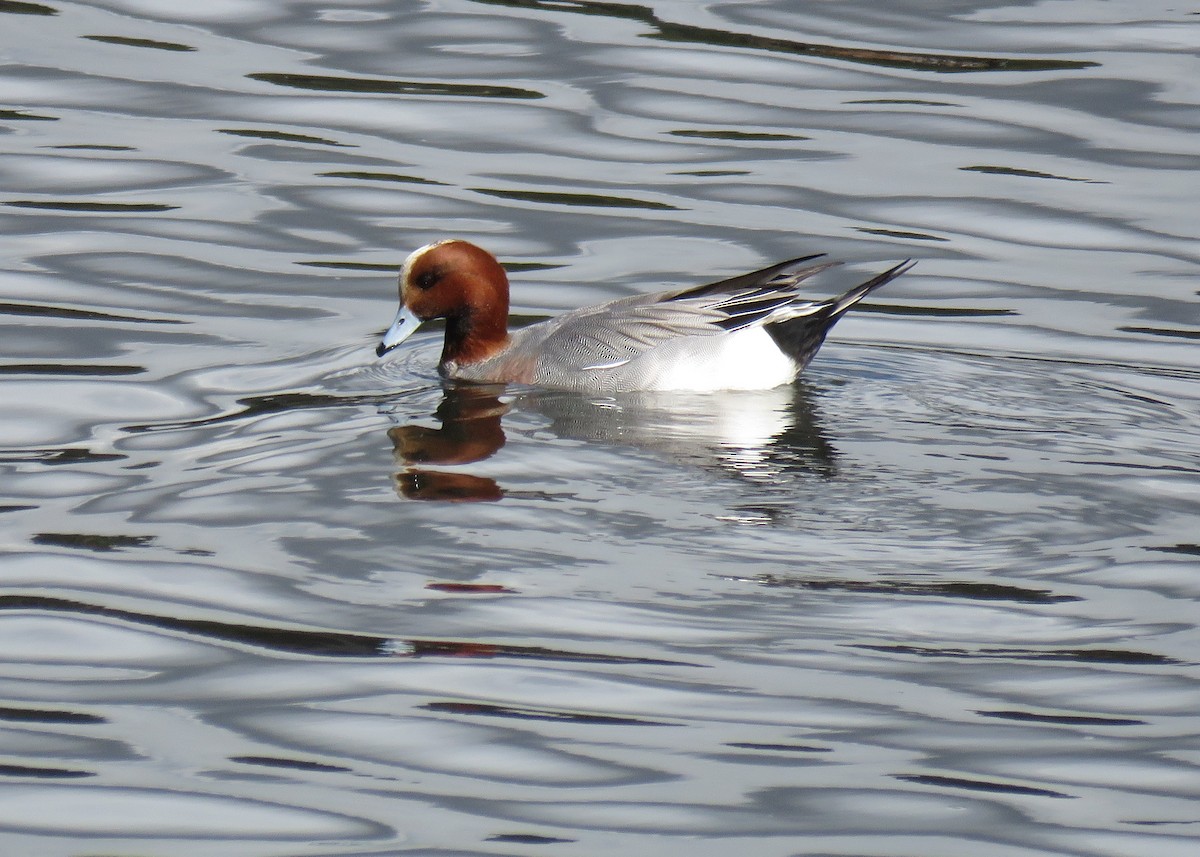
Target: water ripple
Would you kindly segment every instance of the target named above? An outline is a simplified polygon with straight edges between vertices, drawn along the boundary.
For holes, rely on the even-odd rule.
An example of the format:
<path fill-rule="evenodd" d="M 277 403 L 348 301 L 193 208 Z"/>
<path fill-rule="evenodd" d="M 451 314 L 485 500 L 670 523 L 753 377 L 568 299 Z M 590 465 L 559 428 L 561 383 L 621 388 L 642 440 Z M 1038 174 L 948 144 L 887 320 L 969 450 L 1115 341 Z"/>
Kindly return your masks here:
<path fill-rule="evenodd" d="M 1191 854 L 1196 822 L 1197 481 L 1195 169 L 1197 59 L 1187 10 L 1100 3 L 960 4 L 937 17 L 921 4 L 704 4 L 499 0 L 321 9 L 253 0 L 192 4 L 0 2 L 6 53 L 0 170 L 0 444 L 3 589 L 0 593 L 0 825 L 11 853 L 247 853 L 477 853 L 547 846 L 588 852 L 666 850 L 873 854 Z M 534 390 L 444 387 L 435 370 L 442 331 L 432 325 L 385 362 L 372 349 L 395 309 L 398 266 L 411 248 L 454 234 L 487 245 L 509 269 L 517 324 L 633 293 L 697 284 L 810 252 L 847 260 L 818 293 L 886 260 L 919 257 L 921 266 L 842 322 L 798 385 L 764 393 L 613 398 Z"/>

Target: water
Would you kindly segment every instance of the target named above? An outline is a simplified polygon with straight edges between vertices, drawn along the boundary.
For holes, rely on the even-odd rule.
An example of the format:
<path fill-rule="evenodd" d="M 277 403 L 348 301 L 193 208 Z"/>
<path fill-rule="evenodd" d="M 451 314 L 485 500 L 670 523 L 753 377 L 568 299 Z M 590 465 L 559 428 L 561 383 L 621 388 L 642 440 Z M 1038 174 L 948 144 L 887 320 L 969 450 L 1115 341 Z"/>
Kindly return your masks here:
<path fill-rule="evenodd" d="M 63 2 L 0 4 L 0 249 L 0 539 L 0 831 L 8 855 L 756 854 L 897 856 L 1193 855 L 1200 833 L 1198 633 L 1200 463 L 1196 220 L 1200 18 L 1171 3 L 921 4 L 458 2 L 395 4 Z M 371 349 L 395 309 L 394 270 L 409 249 L 452 234 L 489 246 L 514 270 L 514 312 L 531 318 L 637 291 L 702 282 L 817 250 L 852 263 L 821 282 L 828 294 L 889 261 L 915 257 L 920 265 L 846 318 L 796 387 L 758 393 L 600 398 L 526 389 L 442 389 L 434 372 L 439 331 L 421 332 L 393 362 L 376 363 Z"/>

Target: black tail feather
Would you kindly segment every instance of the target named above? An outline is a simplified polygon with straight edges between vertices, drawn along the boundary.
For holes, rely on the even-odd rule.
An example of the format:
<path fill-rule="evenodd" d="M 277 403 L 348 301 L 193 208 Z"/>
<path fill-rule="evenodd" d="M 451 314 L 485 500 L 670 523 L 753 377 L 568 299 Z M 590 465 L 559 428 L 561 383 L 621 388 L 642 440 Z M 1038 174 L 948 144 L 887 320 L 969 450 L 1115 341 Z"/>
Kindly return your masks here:
<path fill-rule="evenodd" d="M 760 270 L 740 275 L 727 279 L 684 290 L 670 297 L 670 300 L 686 299 L 711 294 L 726 294 L 749 288 L 763 287 L 777 277 L 804 263 L 820 258 L 826 254 L 818 253 L 781 262 Z M 813 266 L 811 270 L 797 272 L 801 279 L 829 266 L 821 266 Z"/>
<path fill-rule="evenodd" d="M 829 331 L 844 313 L 873 291 L 911 269 L 916 263 L 909 259 L 879 274 L 835 299 L 831 299 L 819 312 L 766 325 L 765 329 L 782 351 L 792 358 L 801 369 L 809 363 L 824 341 Z"/>

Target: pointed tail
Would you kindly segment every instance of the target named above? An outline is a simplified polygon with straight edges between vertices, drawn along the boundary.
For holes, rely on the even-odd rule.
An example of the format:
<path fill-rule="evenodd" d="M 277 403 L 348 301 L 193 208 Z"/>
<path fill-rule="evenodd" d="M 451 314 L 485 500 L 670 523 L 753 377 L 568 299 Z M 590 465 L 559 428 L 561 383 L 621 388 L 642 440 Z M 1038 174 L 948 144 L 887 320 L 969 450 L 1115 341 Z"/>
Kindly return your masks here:
<path fill-rule="evenodd" d="M 916 265 L 915 261 L 908 259 L 889 269 L 877 275 L 866 282 L 852 289 L 832 302 L 829 317 L 834 321 L 845 312 L 873 291 L 906 272 Z"/>
<path fill-rule="evenodd" d="M 915 263 L 911 259 L 905 261 L 879 274 L 836 299 L 821 303 L 819 311 L 765 325 L 765 329 L 782 351 L 793 359 L 799 369 L 807 365 L 820 347 L 829 331 L 845 312 L 873 291 L 911 269 Z"/>

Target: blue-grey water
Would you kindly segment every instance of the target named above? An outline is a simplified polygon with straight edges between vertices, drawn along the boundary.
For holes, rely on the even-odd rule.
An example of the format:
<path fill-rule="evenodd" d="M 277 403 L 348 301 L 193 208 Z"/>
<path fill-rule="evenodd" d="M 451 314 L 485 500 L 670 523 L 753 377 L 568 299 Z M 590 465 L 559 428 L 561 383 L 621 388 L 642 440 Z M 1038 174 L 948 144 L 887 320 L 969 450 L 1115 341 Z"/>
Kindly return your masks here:
<path fill-rule="evenodd" d="M 762 855 L 766 857 L 1190 857 L 1200 849 L 1200 245 L 1200 13 L 1187 4 L 1088 0 L 839 3 L 526 0 L 0 2 L 0 850 L 6 855 L 182 857 L 328 855 Z M 758 393 L 598 397 L 514 388 L 443 389 L 435 372 L 440 332 L 431 328 L 381 364 L 372 349 L 395 309 L 395 268 L 413 247 L 453 235 L 491 248 L 512 270 L 514 312 L 529 319 L 626 294 L 702 282 L 822 250 L 848 264 L 813 286 L 824 295 L 904 257 L 919 265 L 850 314 L 796 386 Z"/>

